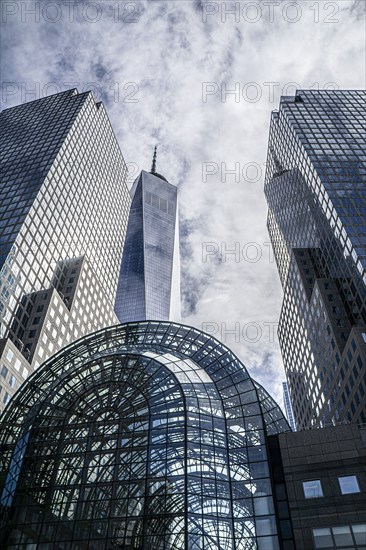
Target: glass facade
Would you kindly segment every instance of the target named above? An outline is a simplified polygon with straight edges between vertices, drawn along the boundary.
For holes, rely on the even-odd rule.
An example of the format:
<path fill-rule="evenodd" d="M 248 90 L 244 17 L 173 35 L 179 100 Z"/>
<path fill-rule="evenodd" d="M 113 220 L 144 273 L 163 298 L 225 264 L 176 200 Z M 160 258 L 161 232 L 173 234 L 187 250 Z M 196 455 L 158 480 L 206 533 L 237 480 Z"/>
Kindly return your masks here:
<path fill-rule="evenodd" d="M 74 89 L 65 92 L 4 110 L 0 116 L 2 131 L 0 138 L 2 180 L 0 186 L 1 197 L 0 214 L 0 367 L 5 366 L 10 374 L 0 378 L 0 412 L 26 377 L 47 358 L 63 346 L 84 334 L 118 322 L 113 309 L 130 202 L 130 198 L 126 184 L 127 169 L 104 107 L 101 103 L 96 103 L 91 92 L 79 94 Z M 8 350 L 15 358 L 8 361 Z"/>
<path fill-rule="evenodd" d="M 120 322 L 129 322 L 149 319 L 170 320 L 179 320 L 180 315 L 173 314 L 180 306 L 179 284 L 175 270 L 179 269 L 179 246 L 177 200 L 177 187 L 171 184 L 161 175 L 142 171 L 131 190 L 132 201 L 120 273 L 115 310 Z"/>
<path fill-rule="evenodd" d="M 288 431 L 289 427 L 279 408 L 262 387 L 252 380 L 243 364 L 221 343 L 196 329 L 166 322 L 141 322 L 112 327 L 84 337 L 49 359 L 23 386 L 4 413 L 0 433 L 1 457 L 1 498 L 3 542 L 9 550 L 24 548 L 95 549 L 180 549 L 280 550 L 267 450 L 267 436 Z"/>
<path fill-rule="evenodd" d="M 299 90 L 295 97 L 282 97 L 279 111 L 272 114 L 265 185 L 265 192 L 269 208 L 268 227 L 284 292 L 284 297 L 279 326 L 279 337 L 297 429 L 343 422 L 366 422 L 365 398 L 366 388 L 366 222 L 366 154 L 364 149 L 365 131 L 365 91 L 325 91 Z"/>

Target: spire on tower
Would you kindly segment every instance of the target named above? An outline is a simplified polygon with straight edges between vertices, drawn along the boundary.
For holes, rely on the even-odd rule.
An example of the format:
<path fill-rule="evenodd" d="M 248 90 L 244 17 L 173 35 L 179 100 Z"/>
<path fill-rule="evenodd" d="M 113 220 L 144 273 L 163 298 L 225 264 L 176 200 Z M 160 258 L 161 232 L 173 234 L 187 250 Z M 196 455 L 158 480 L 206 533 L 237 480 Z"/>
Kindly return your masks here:
<path fill-rule="evenodd" d="M 152 165 L 151 169 L 151 173 L 154 174 L 156 173 L 156 164 L 157 150 L 157 146 L 155 146 L 154 151 Z"/>
<path fill-rule="evenodd" d="M 165 177 L 160 174 L 156 172 L 156 168 L 157 152 L 157 146 L 155 146 L 154 151 L 152 164 L 151 171 L 150 173 L 159 178 L 165 181 L 167 181 Z"/>

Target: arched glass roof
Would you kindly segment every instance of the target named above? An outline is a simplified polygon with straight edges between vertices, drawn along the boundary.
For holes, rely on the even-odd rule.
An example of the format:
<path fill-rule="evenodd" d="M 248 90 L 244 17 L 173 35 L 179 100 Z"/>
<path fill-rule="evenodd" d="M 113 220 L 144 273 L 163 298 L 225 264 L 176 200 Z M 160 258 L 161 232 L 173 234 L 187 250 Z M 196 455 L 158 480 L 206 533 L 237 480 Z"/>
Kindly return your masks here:
<path fill-rule="evenodd" d="M 8 542 L 15 541 L 9 548 L 20 548 L 24 542 L 54 544 L 68 540 L 73 548 L 85 548 L 85 539 L 92 540 L 92 548 L 152 548 L 156 549 L 207 548 L 244 549 L 279 548 L 266 446 L 266 436 L 290 430 L 281 410 L 263 388 L 251 379 L 245 367 L 231 351 L 215 339 L 193 328 L 166 322 L 142 322 L 107 328 L 77 341 L 48 360 L 20 389 L 3 416 L 0 435 L 4 482 L 1 499 Z"/>

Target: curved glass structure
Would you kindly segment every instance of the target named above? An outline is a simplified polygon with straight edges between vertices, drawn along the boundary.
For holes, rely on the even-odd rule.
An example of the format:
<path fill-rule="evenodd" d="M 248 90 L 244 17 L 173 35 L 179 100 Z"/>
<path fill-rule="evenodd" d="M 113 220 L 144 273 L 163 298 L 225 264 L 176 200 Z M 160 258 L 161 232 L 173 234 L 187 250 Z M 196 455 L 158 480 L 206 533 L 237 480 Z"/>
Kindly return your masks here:
<path fill-rule="evenodd" d="M 8 549 L 32 548 L 41 549 L 180 549 L 270 550 L 279 548 L 266 446 L 267 435 L 288 431 L 289 427 L 280 409 L 264 389 L 251 379 L 245 367 L 230 350 L 213 338 L 193 328 L 171 323 L 147 321 L 108 328 L 81 339 L 50 359 L 24 384 L 6 410 L 1 427 L 2 485 L 1 506 L 4 543 Z"/>

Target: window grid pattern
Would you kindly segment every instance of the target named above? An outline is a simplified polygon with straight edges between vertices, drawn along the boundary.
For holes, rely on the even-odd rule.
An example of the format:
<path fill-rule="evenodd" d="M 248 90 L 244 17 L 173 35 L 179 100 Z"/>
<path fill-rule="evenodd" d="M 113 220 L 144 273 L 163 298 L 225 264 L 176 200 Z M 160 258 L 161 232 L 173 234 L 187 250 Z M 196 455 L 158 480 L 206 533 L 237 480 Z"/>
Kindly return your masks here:
<path fill-rule="evenodd" d="M 268 227 L 284 292 L 284 296 L 279 325 L 279 337 L 297 429 L 351 421 L 366 422 L 365 400 L 366 384 L 366 347 L 362 336 L 366 326 L 366 229 L 365 225 L 366 205 L 366 160 L 364 144 L 365 91 L 321 91 L 299 90 L 295 97 L 282 97 L 279 112 L 272 113 L 265 190 L 269 208 Z"/>
<path fill-rule="evenodd" d="M 3 130 L 1 137 L 1 164 L 3 171 L 1 186 L 2 200 L 0 210 L 0 338 L 9 337 L 20 350 L 25 349 L 22 335 L 25 328 L 19 321 L 26 319 L 28 314 L 22 303 L 24 297 L 51 287 L 55 267 L 58 262 L 77 257 L 84 257 L 96 279 L 95 290 L 102 289 L 101 297 L 105 307 L 99 310 L 97 329 L 115 322 L 114 301 L 130 203 L 130 198 L 126 184 L 127 168 L 103 105 L 95 102 L 91 92 L 78 94 L 76 90 L 71 90 L 5 110 L 0 114 Z M 86 312 L 82 306 L 72 322 L 79 327 L 79 318 Z M 56 350 L 46 349 L 45 359 Z M 36 360 L 26 367 L 33 371 Z M 10 330 L 14 321 L 18 324 L 15 331 Z"/>
<path fill-rule="evenodd" d="M 179 244 L 175 242 L 177 218 L 177 188 L 158 175 L 142 171 L 132 190 L 133 195 L 120 273 L 116 302 L 116 313 L 121 323 L 151 319 L 170 320 L 171 300 L 179 300 L 179 297 L 172 296 L 173 261 L 177 260 L 175 253 Z"/>

